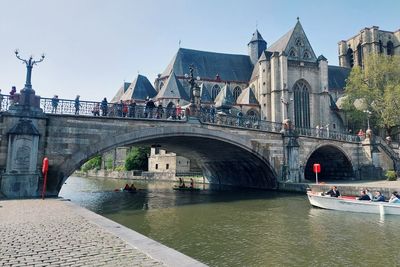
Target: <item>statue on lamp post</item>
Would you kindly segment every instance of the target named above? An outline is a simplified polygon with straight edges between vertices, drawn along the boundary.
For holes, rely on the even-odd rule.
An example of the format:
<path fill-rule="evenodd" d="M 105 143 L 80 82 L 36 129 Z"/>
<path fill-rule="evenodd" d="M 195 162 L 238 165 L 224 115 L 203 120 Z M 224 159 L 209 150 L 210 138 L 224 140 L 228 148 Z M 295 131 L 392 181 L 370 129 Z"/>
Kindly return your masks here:
<path fill-rule="evenodd" d="M 190 90 L 190 103 L 189 108 L 190 112 L 190 116 L 197 116 L 199 105 L 200 107 L 200 87 L 197 85 L 196 80 L 200 80 L 200 76 L 195 79 L 193 74 L 194 70 L 194 69 L 193 65 L 190 65 L 189 68 L 190 73 L 189 75 L 185 75 L 186 78 L 189 78 Z"/>

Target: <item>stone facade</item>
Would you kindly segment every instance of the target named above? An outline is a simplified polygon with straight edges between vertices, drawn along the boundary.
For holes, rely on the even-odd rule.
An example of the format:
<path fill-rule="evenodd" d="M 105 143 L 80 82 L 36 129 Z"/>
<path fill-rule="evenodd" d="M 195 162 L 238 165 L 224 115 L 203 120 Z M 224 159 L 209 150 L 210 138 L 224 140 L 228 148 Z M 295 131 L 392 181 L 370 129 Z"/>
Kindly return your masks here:
<path fill-rule="evenodd" d="M 159 149 L 152 146 L 150 156 L 148 159 L 148 172 L 171 172 L 175 174 L 186 173 L 190 172 L 190 160 L 184 157 L 176 155 L 176 153 L 170 153 L 172 152 L 167 153 L 167 151 L 163 149 Z"/>
<path fill-rule="evenodd" d="M 347 40 L 343 40 L 338 43 L 339 61 L 339 65 L 345 67 L 350 68 L 354 66 L 363 66 L 365 61 L 365 55 L 373 53 L 375 54 L 394 55 L 400 55 L 400 29 L 394 32 L 381 30 L 376 26 L 371 26 L 373 27 L 363 29 L 357 34 Z"/>

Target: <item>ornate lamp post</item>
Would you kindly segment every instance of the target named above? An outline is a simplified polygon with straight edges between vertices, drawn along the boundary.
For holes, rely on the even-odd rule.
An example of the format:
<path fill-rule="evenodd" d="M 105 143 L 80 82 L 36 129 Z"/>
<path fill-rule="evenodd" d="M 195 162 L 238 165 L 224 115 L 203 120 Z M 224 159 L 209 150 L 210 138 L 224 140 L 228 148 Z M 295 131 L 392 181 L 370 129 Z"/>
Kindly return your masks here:
<path fill-rule="evenodd" d="M 190 103 L 189 108 L 191 117 L 192 116 L 196 116 L 197 114 L 198 107 L 200 104 L 200 88 L 197 84 L 196 81 L 200 80 L 200 77 L 196 77 L 196 80 L 193 75 L 194 69 L 193 65 L 190 65 L 189 68 L 190 73 L 188 76 L 186 73 L 185 77 L 188 78 L 189 78 L 190 90 Z"/>
<path fill-rule="evenodd" d="M 32 88 L 31 78 L 32 76 L 32 72 L 33 66 L 43 61 L 45 57 L 43 53 L 40 60 L 34 60 L 32 55 L 28 58 L 30 59 L 22 59 L 19 55 L 19 51 L 15 49 L 15 54 L 17 58 L 18 59 L 22 61 L 26 66 L 27 70 L 25 86 L 21 91 L 21 99 L 20 104 L 22 104 L 26 106 L 35 106 L 39 107 L 39 103 L 35 103 L 39 101 L 35 99 L 35 92 Z"/>

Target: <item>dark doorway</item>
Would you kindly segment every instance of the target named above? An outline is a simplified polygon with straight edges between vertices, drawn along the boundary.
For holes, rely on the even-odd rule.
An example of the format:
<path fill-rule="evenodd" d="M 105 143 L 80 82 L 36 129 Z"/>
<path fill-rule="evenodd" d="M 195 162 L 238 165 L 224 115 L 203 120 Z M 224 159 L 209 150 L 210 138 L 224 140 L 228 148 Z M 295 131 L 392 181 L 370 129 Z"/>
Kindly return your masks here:
<path fill-rule="evenodd" d="M 326 181 L 349 180 L 355 178 L 353 168 L 351 163 L 344 153 L 340 150 L 333 146 L 328 145 L 319 148 L 313 152 L 307 162 L 305 169 L 305 179 L 312 181 L 316 180 L 315 179 L 315 174 L 313 171 L 313 164 L 318 162 L 321 166 L 321 172 L 318 176 L 319 181 Z"/>

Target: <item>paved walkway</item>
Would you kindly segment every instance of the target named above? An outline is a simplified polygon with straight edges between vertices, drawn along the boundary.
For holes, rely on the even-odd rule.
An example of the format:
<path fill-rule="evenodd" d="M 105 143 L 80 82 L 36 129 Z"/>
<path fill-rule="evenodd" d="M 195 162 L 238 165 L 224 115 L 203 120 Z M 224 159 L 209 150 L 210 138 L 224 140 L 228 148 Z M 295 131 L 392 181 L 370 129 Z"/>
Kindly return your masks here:
<path fill-rule="evenodd" d="M 56 199 L 48 200 L 12 200 L 0 201 L 0 266 L 129 266 L 204 266 L 204 265 L 176 251 L 166 247 L 127 228 L 69 202 Z"/>

